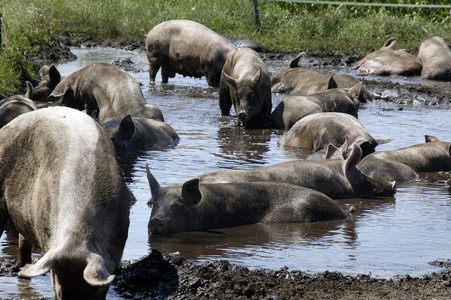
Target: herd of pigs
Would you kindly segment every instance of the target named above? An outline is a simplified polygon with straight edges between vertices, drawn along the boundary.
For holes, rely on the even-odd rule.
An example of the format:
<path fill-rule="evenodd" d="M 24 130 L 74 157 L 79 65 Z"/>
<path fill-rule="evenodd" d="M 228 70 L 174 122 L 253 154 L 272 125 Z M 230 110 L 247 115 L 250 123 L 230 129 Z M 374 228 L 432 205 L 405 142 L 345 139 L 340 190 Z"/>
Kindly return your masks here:
<path fill-rule="evenodd" d="M 146 51 L 149 62 L 150 81 L 154 82 L 159 69 L 164 84 L 177 73 L 187 76 L 205 77 L 209 85 L 219 88 L 220 115 L 228 116 L 233 105 L 238 124 L 250 129 L 268 127 L 286 130 L 278 145 L 311 149 L 313 154 L 307 158 L 249 170 L 229 170 L 206 173 L 180 184 L 162 188 L 147 167 L 147 175 L 152 196 L 152 212 L 148 227 L 153 234 L 170 234 L 175 232 L 205 230 L 261 222 L 313 222 L 345 219 L 348 214 L 332 199 L 355 197 L 394 196 L 395 182 L 415 180 L 418 173 L 451 170 L 450 144 L 428 135 L 425 143 L 393 151 L 375 152 L 375 146 L 391 140 L 373 138 L 357 120 L 360 102 L 371 101 L 371 97 L 361 80 L 349 75 L 327 75 L 298 65 L 301 54 L 294 59 L 288 67 L 270 75 L 259 53 L 250 48 L 236 48 L 230 41 L 198 23 L 184 20 L 173 20 L 156 25 L 146 36 Z M 134 198 L 124 183 L 117 157 L 125 151 L 175 146 L 180 139 L 174 129 L 165 123 L 162 111 L 145 99 L 138 82 L 121 68 L 109 63 L 94 63 L 63 78 L 53 65 L 44 67 L 41 83 L 35 87 L 27 83 L 27 94 L 7 97 L 0 94 L 0 190 L 0 234 L 10 220 L 19 234 L 19 254 L 20 276 L 29 278 L 50 272 L 56 299 L 96 299 L 105 297 L 119 263 L 128 233 L 130 205 Z M 439 36 L 422 42 L 418 58 L 402 50 L 393 50 L 396 39 L 391 39 L 380 49 L 363 58 L 358 64 L 358 72 L 382 75 L 420 75 L 426 79 L 451 80 L 451 53 L 449 45 Z M 291 94 L 272 111 L 271 95 L 275 92 Z M 42 249 L 43 257 L 31 265 L 32 246 Z"/>

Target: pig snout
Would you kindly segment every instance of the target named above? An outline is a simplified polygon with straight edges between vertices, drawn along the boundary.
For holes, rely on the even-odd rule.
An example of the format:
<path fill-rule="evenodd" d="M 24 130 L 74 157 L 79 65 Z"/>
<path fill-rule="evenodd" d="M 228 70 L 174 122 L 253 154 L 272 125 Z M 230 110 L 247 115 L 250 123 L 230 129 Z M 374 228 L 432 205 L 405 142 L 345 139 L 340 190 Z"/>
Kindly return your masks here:
<path fill-rule="evenodd" d="M 248 119 L 248 113 L 246 111 L 242 110 L 238 113 L 238 119 L 241 123 L 245 123 Z"/>
<path fill-rule="evenodd" d="M 154 234 L 165 235 L 170 233 L 166 222 L 163 220 L 159 218 L 154 218 L 150 220 L 148 226 L 148 230 Z"/>

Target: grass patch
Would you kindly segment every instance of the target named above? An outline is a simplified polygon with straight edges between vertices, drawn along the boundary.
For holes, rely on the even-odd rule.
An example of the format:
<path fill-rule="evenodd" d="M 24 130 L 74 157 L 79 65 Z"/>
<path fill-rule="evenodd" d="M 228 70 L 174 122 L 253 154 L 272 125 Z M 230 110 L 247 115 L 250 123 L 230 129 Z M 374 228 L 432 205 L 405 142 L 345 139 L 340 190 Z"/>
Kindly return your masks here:
<path fill-rule="evenodd" d="M 251 0 L 213 0 L 209 1 L 191 0 L 178 1 L 172 0 L 41 0 L 0 0 L 0 11 L 3 15 L 3 46 L 0 51 L 0 91 L 7 95 L 18 93 L 24 88 L 24 80 L 36 80 L 39 76 L 36 66 L 25 59 L 39 46 L 54 46 L 54 34 L 90 35 L 101 38 L 118 38 L 132 40 L 142 40 L 141 27 L 147 31 L 161 22 L 172 19 L 187 19 L 196 21 L 229 38 L 255 40 L 269 51 L 294 52 L 306 51 L 310 52 L 323 51 L 336 55 L 354 55 L 361 56 L 381 47 L 389 37 L 398 37 L 397 47 L 406 49 L 412 53 L 416 53 L 422 41 L 433 36 L 442 36 L 446 41 L 451 42 L 450 11 L 435 9 L 382 8 L 368 7 L 327 5 L 293 4 L 283 2 L 259 1 L 261 28 L 257 31 L 253 22 L 253 9 Z M 438 4 L 445 1 L 422 1 L 422 3 Z M 404 0 L 403 3 L 410 3 L 415 0 Z M 385 0 L 389 2 L 398 2 L 393 0 Z"/>

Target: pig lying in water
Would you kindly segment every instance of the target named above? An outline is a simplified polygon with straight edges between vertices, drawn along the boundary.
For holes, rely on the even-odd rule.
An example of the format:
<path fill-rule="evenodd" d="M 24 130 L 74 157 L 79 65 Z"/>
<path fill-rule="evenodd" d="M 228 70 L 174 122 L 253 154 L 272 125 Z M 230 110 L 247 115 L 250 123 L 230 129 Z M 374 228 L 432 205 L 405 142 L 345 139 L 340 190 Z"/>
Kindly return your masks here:
<path fill-rule="evenodd" d="M 198 178 L 190 179 L 184 183 L 162 188 L 147 168 L 147 173 L 152 194 L 153 207 L 148 227 L 152 234 L 170 234 L 178 232 L 216 229 L 255 223 L 272 223 L 305 222 L 327 221 L 345 219 L 347 216 L 340 206 L 331 199 L 320 192 L 285 183 L 269 182 L 229 183 L 200 183 Z"/>
<path fill-rule="evenodd" d="M 444 80 L 451 81 L 451 48 L 449 44 L 445 42 L 443 38 L 439 37 L 433 37 L 422 42 L 419 50 L 418 57 L 423 64 L 423 68 L 421 73 L 421 77 L 432 80 Z"/>
<path fill-rule="evenodd" d="M 334 159 L 320 160 L 298 160 L 281 163 L 270 166 L 247 170 L 229 170 L 207 173 L 197 176 L 201 183 L 230 183 L 251 182 L 272 181 L 288 183 L 312 189 L 323 193 L 332 198 L 372 197 L 375 196 L 393 196 L 395 193 L 395 183 L 382 180 L 375 180 L 369 178 L 358 169 L 357 165 L 362 155 L 362 151 L 358 145 L 354 144 L 351 151 L 345 160 Z"/>
<path fill-rule="evenodd" d="M 426 172 L 447 171 L 451 170 L 451 143 L 442 141 L 433 136 L 425 135 L 425 143 L 411 146 L 396 150 L 377 152 L 371 154 L 366 157 L 360 162 L 359 167 L 366 175 L 375 178 L 387 178 L 388 180 L 407 181 L 417 179 L 417 172 Z"/>
<path fill-rule="evenodd" d="M 271 75 L 270 79 L 272 88 L 270 89 L 274 93 L 284 93 L 300 95 L 311 94 L 325 91 L 331 88 L 351 88 L 360 82 L 359 79 L 349 75 L 343 74 L 328 75 L 315 70 L 303 67 L 299 67 L 298 64 L 300 59 L 305 53 L 303 52 L 293 59 L 288 67 L 281 70 Z"/>
<path fill-rule="evenodd" d="M 20 115 L 0 130 L 0 138 L 2 142 L 0 146 L 0 234 L 9 218 L 19 233 L 19 265 L 31 262 L 31 244 L 42 249 L 43 255 L 34 265 L 28 264 L 20 271 L 19 276 L 29 278 L 50 272 L 56 299 L 104 299 L 119 263 L 128 234 L 130 201 L 131 195 L 124 182 L 111 142 L 99 124 L 86 114 L 70 108 L 56 107 L 42 109 Z"/>
<path fill-rule="evenodd" d="M 18 116 L 25 113 L 33 111 L 38 109 L 34 102 L 31 100 L 32 94 L 32 87 L 31 83 L 27 82 L 27 93 L 23 96 L 19 95 L 8 97 L 0 101 L 0 128 L 1 128 Z"/>
<path fill-rule="evenodd" d="M 171 20 L 159 24 L 151 29 L 147 35 L 145 44 L 147 56 L 149 63 L 149 76 L 151 82 L 155 82 L 156 75 L 161 66 L 162 83 L 167 83 L 169 77 L 175 77 L 176 73 L 197 78 L 205 76 L 209 86 L 218 87 L 220 81 L 222 68 L 228 56 L 238 49 L 228 40 L 201 24 L 187 20 Z"/>
<path fill-rule="evenodd" d="M 347 141 L 350 145 L 357 143 L 362 150 L 364 156 L 375 151 L 375 146 L 389 142 L 393 139 L 381 139 L 372 137 L 363 127 L 359 121 L 354 117 L 348 114 L 331 112 L 319 113 L 306 116 L 300 120 L 287 132 L 279 140 L 279 145 L 289 147 L 295 147 L 305 149 L 317 149 L 320 142 L 327 145 L 329 143 L 339 147 Z"/>

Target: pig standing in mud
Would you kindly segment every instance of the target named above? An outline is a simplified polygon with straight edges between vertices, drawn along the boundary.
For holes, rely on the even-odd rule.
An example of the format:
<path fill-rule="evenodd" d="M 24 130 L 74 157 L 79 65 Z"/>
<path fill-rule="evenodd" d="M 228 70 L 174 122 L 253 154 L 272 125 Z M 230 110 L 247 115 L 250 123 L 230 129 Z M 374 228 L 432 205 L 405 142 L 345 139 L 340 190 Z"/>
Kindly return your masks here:
<path fill-rule="evenodd" d="M 265 64 L 258 53 L 249 48 L 243 48 L 230 55 L 224 65 L 219 90 L 219 103 L 222 115 L 228 116 L 233 103 L 236 114 L 240 123 L 246 126 L 259 126 L 260 118 L 269 117 L 272 107 L 270 78 Z"/>
<path fill-rule="evenodd" d="M 285 68 L 271 75 L 271 84 L 272 86 L 271 91 L 275 93 L 284 93 L 300 95 L 311 94 L 325 91 L 332 88 L 351 88 L 360 82 L 359 79 L 349 75 L 343 74 L 336 74 L 332 75 L 324 74 L 318 71 L 298 66 L 299 60 L 305 53 L 303 52 L 294 58 L 291 62 L 288 68 Z"/>
<path fill-rule="evenodd" d="M 347 142 L 351 145 L 355 143 L 359 145 L 362 150 L 364 156 L 375 151 L 375 147 L 391 141 L 393 139 L 381 139 L 372 137 L 363 127 L 361 123 L 354 117 L 348 114 L 331 112 L 319 113 L 306 116 L 300 120 L 287 132 L 280 138 L 278 144 L 287 147 L 296 147 L 304 149 L 317 149 L 320 143 L 326 145 L 330 143 L 338 147 Z"/>
<path fill-rule="evenodd" d="M 62 80 L 55 88 L 49 97 L 57 100 L 62 104 L 80 110 L 86 110 L 87 115 L 93 115 L 94 111 L 98 113 L 99 122 L 103 123 L 111 119 L 123 116 L 129 114 L 133 117 L 147 118 L 164 121 L 163 115 L 160 109 L 153 105 L 148 104 L 142 93 L 139 83 L 130 75 L 120 68 L 112 64 L 106 63 L 94 63 L 73 73 Z"/>
<path fill-rule="evenodd" d="M 326 91 L 313 94 L 306 96 L 292 96 L 285 99 L 277 106 L 271 114 L 270 117 L 276 128 L 281 129 L 289 129 L 299 120 L 308 115 L 321 112 L 340 112 L 347 113 L 357 118 L 359 106 L 363 102 L 372 101 L 372 97 L 365 88 L 362 82 L 351 88 L 333 88 Z"/>
<path fill-rule="evenodd" d="M 200 183 L 198 178 L 190 179 L 184 183 L 162 188 L 147 168 L 147 173 L 152 195 L 152 211 L 148 227 L 152 234 L 170 234 L 178 232 L 216 229 L 255 223 L 276 223 L 328 221 L 346 219 L 346 214 L 337 203 L 325 195 L 319 192 L 290 184 L 274 182 L 222 183 Z"/>
<path fill-rule="evenodd" d="M 403 50 L 394 50 L 393 47 L 398 39 L 395 38 L 391 38 L 386 41 L 382 48 L 371 53 L 366 56 L 356 64 L 358 72 L 365 74 L 380 75 L 393 75 L 412 76 L 419 75 L 422 70 L 422 64 L 418 59 L 418 58 L 402 49 Z"/>
<path fill-rule="evenodd" d="M 346 160 L 333 159 L 323 160 L 298 160 L 281 163 L 270 166 L 247 170 L 230 170 L 207 173 L 197 176 L 201 183 L 231 183 L 270 181 L 282 182 L 296 185 L 312 189 L 323 193 L 332 198 L 372 197 L 375 196 L 393 196 L 395 192 L 395 182 L 373 180 L 362 173 L 357 166 L 363 152 L 358 145 L 354 144 L 353 147 Z"/>
<path fill-rule="evenodd" d="M 164 122 L 163 114 L 158 107 L 148 104 L 144 97 L 138 82 L 130 75 L 115 65 L 104 63 L 94 63 L 66 77 L 52 92 L 51 97 L 59 98 L 62 104 L 81 110 L 86 109 L 87 114 L 92 115 L 97 112 L 99 121 L 108 128 L 108 132 L 111 138 L 115 140 L 116 150 L 147 150 L 157 144 L 161 146 L 177 144 L 179 138 L 174 129 Z M 132 126 L 133 131 L 128 130 L 126 135 L 116 134 L 123 132 L 120 120 L 129 114 L 133 124 L 127 123 Z M 120 142 L 119 137 L 125 138 Z M 130 142 L 132 138 L 137 142 Z"/>
<path fill-rule="evenodd" d="M 104 299 L 119 263 L 128 234 L 130 198 L 131 194 L 124 183 L 112 144 L 99 124 L 86 114 L 70 108 L 56 107 L 41 109 L 19 116 L 0 130 L 0 138 L 2 142 L 0 146 L 0 233 L 2 233 L 9 218 L 19 234 L 19 266 L 28 263 L 20 272 L 19 276 L 29 278 L 42 275 L 50 271 L 53 287 L 57 299 Z M 31 266 L 31 245 L 42 249 L 43 255 L 35 264 Z"/>
<path fill-rule="evenodd" d="M 162 83 L 167 83 L 169 78 L 175 77 L 176 73 L 197 78 L 205 76 L 209 86 L 218 87 L 220 81 L 222 68 L 228 56 L 238 49 L 225 37 L 219 35 L 202 24 L 187 20 L 170 20 L 153 27 L 147 35 L 145 44 L 147 56 L 150 64 L 149 69 L 150 82 L 155 82 L 156 74 L 161 66 Z"/>
<path fill-rule="evenodd" d="M 425 143 L 411 146 L 396 150 L 388 151 L 376 152 L 369 155 L 360 162 L 359 167 L 367 176 L 378 179 L 383 178 L 387 178 L 388 180 L 405 181 L 413 180 L 417 178 L 417 172 L 426 172 L 451 171 L 451 143 L 442 141 L 433 136 L 425 135 Z"/>
<path fill-rule="evenodd" d="M 4 127 L 5 125 L 18 116 L 25 113 L 33 111 L 38 109 L 34 102 L 31 100 L 32 94 L 32 86 L 30 82 L 27 82 L 27 91 L 24 96 L 19 95 L 8 97 L 0 101 L 0 128 Z"/>
<path fill-rule="evenodd" d="M 451 46 L 445 42 L 443 38 L 439 37 L 433 37 L 422 42 L 419 51 L 418 57 L 423 64 L 423 68 L 421 73 L 421 77 L 432 80 L 451 80 Z"/>

